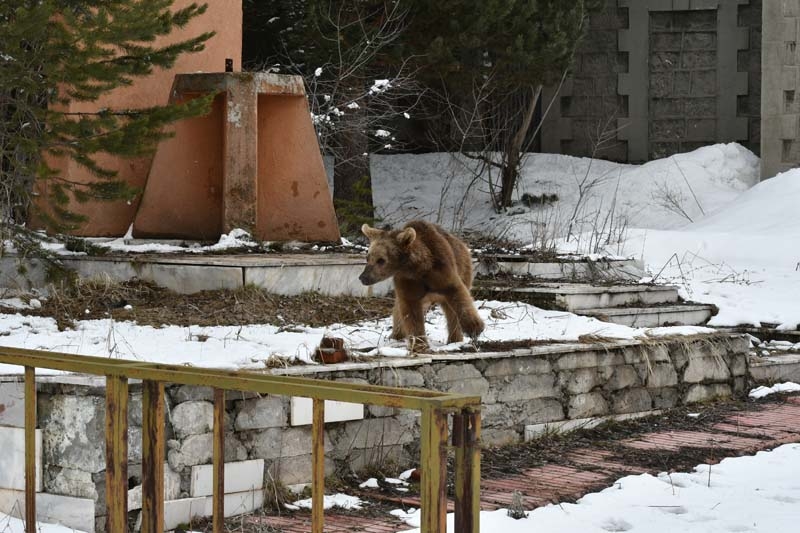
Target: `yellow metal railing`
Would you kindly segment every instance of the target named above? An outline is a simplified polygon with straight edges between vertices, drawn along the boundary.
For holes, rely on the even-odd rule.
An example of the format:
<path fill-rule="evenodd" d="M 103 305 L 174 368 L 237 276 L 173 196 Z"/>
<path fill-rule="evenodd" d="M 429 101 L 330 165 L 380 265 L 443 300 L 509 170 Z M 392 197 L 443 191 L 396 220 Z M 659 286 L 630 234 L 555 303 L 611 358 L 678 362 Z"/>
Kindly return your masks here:
<path fill-rule="evenodd" d="M 164 416 L 164 391 L 165 383 L 214 387 L 213 468 L 213 532 L 224 532 L 224 416 L 225 394 L 227 390 L 313 398 L 312 443 L 312 533 L 323 533 L 324 461 L 324 400 L 333 400 L 421 411 L 421 529 L 423 533 L 446 533 L 446 484 L 448 440 L 448 417 L 452 415 L 452 446 L 455 452 L 455 531 L 459 533 L 479 533 L 480 433 L 480 398 L 434 391 L 342 383 L 313 379 L 150 363 L 0 347 L 0 362 L 25 366 L 25 533 L 34 533 L 36 521 L 35 500 L 35 447 L 36 403 L 35 368 L 45 368 L 106 377 L 106 424 L 105 428 L 107 532 L 119 533 L 127 531 L 127 441 L 128 379 L 142 380 L 143 395 L 142 446 L 142 533 L 163 533 L 163 462 L 165 454 Z"/>

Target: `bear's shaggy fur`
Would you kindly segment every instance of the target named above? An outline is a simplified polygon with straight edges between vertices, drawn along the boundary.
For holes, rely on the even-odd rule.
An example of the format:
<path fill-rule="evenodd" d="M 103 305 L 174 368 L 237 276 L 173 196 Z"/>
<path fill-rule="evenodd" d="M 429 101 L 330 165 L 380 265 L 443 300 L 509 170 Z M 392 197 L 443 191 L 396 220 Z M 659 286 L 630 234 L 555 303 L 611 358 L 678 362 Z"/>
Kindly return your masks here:
<path fill-rule="evenodd" d="M 448 330 L 448 343 L 463 341 L 463 333 L 474 339 L 484 330 L 484 324 L 477 312 L 470 293 L 472 281 L 472 263 L 468 249 L 462 241 L 434 224 L 418 220 L 407 223 L 401 230 L 383 231 L 363 224 L 362 231 L 370 242 L 366 266 L 359 278 L 364 285 L 371 285 L 393 276 L 395 291 L 392 337 L 396 339 L 409 338 L 412 351 L 427 348 L 424 323 L 425 314 L 430 306 L 437 303 L 441 305 L 447 320 Z"/>

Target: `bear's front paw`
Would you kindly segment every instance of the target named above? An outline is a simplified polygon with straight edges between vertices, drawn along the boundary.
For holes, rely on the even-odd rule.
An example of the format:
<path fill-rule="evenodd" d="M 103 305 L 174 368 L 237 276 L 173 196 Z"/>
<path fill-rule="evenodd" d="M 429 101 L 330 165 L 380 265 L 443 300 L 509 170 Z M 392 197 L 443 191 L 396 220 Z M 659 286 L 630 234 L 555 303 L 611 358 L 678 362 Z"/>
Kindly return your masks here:
<path fill-rule="evenodd" d="M 398 328 L 393 328 L 390 338 L 394 340 L 402 340 L 406 338 L 406 336 L 402 330 Z"/>
<path fill-rule="evenodd" d="M 485 329 L 485 325 L 481 318 L 475 312 L 474 314 L 470 314 L 462 318 L 461 325 L 463 332 L 469 337 L 473 339 L 477 338 Z"/>
<path fill-rule="evenodd" d="M 429 345 L 426 336 L 409 336 L 408 339 L 408 348 L 410 355 L 415 356 L 416 354 L 425 352 L 429 350 Z"/>

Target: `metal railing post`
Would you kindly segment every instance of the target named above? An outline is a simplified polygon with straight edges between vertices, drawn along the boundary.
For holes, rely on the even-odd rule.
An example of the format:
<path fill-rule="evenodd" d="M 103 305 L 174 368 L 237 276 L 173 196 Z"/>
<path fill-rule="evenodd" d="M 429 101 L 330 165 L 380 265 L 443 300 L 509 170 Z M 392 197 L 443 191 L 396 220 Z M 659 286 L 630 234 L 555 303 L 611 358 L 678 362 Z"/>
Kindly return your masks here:
<path fill-rule="evenodd" d="M 313 399 L 312 438 L 312 533 L 323 533 L 324 529 L 324 486 L 325 480 L 324 457 L 324 400 L 317 399 Z"/>
<path fill-rule="evenodd" d="M 107 517 L 106 528 L 109 533 L 122 533 L 127 531 L 128 483 L 127 469 L 128 395 L 128 382 L 126 378 L 117 376 L 106 376 L 106 415 L 105 419 L 106 459 L 106 501 Z"/>
<path fill-rule="evenodd" d="M 214 533 L 222 533 L 225 531 L 224 526 L 224 498 L 225 494 L 224 479 L 224 425 L 225 403 L 225 390 L 214 388 L 213 438 L 213 494 L 212 499 L 213 511 L 212 520 Z"/>
<path fill-rule="evenodd" d="M 128 423 L 129 379 L 142 379 L 143 395 L 142 437 L 142 533 L 161 533 L 164 523 L 165 383 L 213 387 L 213 455 L 212 528 L 215 533 L 224 533 L 225 501 L 225 399 L 227 390 L 311 398 L 313 403 L 312 426 L 312 533 L 322 533 L 324 525 L 325 459 L 325 401 L 341 401 L 420 411 L 421 415 L 420 453 L 422 514 L 422 533 L 446 533 L 448 415 L 454 413 L 453 444 L 456 450 L 456 530 L 460 533 L 479 533 L 480 437 L 480 398 L 445 392 L 350 383 L 153 363 L 14 348 L 0 347 L 0 362 L 23 366 L 25 370 L 25 533 L 36 532 L 36 368 L 44 368 L 105 377 L 106 527 L 112 533 L 127 532 L 128 490 Z"/>
<path fill-rule="evenodd" d="M 426 405 L 422 410 L 421 429 L 421 496 L 422 505 L 421 528 L 421 533 L 446 533 L 446 454 L 447 432 L 447 413 L 438 408 Z"/>
<path fill-rule="evenodd" d="M 147 380 L 143 382 L 142 409 L 142 515 L 141 533 L 162 533 L 164 529 L 164 468 L 163 464 L 165 451 L 164 421 L 164 383 Z"/>
<path fill-rule="evenodd" d="M 37 422 L 36 407 L 36 397 L 35 368 L 26 366 L 25 371 L 24 394 L 24 430 L 25 452 L 25 529 L 26 533 L 34 533 L 36 529 L 36 446 L 35 431 Z"/>
<path fill-rule="evenodd" d="M 480 450 L 479 446 L 480 430 L 480 411 L 466 409 L 454 415 L 452 441 L 455 448 L 455 531 L 462 533 L 479 533 L 480 525 Z"/>

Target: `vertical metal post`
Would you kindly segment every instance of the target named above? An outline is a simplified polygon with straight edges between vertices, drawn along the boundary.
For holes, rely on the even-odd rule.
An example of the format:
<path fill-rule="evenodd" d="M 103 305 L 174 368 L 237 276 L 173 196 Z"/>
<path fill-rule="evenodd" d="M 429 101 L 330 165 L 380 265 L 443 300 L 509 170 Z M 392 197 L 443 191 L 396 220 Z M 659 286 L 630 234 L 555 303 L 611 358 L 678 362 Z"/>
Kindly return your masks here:
<path fill-rule="evenodd" d="M 143 382 L 142 417 L 142 515 L 141 533 L 162 533 L 164 529 L 164 457 L 165 451 L 164 422 L 164 383 L 147 380 Z"/>
<path fill-rule="evenodd" d="M 325 473 L 324 468 L 324 400 L 313 398 L 313 405 L 312 430 L 312 463 L 313 467 L 312 476 L 312 533 L 323 533 L 324 527 L 324 477 Z"/>
<path fill-rule="evenodd" d="M 224 482 L 224 424 L 225 402 L 225 390 L 214 388 L 214 397 L 213 436 L 213 496 L 212 500 L 213 512 L 212 520 L 214 533 L 224 533 L 224 497 L 225 493 Z"/>
<path fill-rule="evenodd" d="M 422 508 L 421 533 L 446 533 L 446 453 L 447 431 L 447 414 L 441 410 L 426 405 L 422 410 L 421 429 L 421 494 Z"/>
<path fill-rule="evenodd" d="M 452 442 L 455 449 L 455 531 L 462 533 L 478 533 L 480 528 L 480 450 L 479 446 L 480 428 L 480 411 L 463 410 L 453 416 L 453 429 Z"/>
<path fill-rule="evenodd" d="M 107 530 L 111 533 L 121 533 L 127 531 L 128 477 L 127 473 L 128 393 L 128 383 L 127 378 L 116 376 L 106 376 L 106 417 L 105 421 L 106 457 L 106 492 Z"/>
<path fill-rule="evenodd" d="M 36 397 L 35 368 L 25 366 L 24 396 L 24 428 L 25 450 L 25 533 L 32 533 L 36 532 L 36 445 L 35 432 L 37 420 L 36 409 Z"/>

